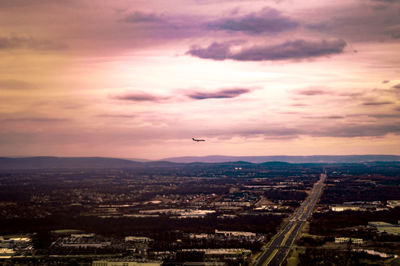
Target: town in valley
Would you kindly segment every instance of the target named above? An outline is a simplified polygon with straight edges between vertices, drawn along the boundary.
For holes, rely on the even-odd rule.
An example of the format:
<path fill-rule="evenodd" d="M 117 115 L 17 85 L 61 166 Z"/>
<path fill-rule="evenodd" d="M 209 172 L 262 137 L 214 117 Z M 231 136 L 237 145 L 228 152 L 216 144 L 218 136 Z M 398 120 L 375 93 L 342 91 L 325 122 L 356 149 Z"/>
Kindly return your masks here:
<path fill-rule="evenodd" d="M 239 265 L 356 265 L 398 265 L 400 246 L 400 162 L 336 163 L 298 163 L 276 162 L 254 163 L 239 161 L 222 163 L 188 163 L 154 162 L 141 163 L 131 167 L 102 168 L 98 167 L 41 168 L 29 169 L 21 168 L 7 169 L 3 167 L 0 172 L 0 264 L 5 265 Z"/>

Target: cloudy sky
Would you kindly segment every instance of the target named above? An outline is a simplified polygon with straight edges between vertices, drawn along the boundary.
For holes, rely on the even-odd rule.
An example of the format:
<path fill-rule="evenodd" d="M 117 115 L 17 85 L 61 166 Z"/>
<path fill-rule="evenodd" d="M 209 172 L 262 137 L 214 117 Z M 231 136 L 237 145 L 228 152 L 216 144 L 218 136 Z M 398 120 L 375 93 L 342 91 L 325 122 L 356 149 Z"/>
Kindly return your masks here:
<path fill-rule="evenodd" d="M 387 154 L 400 154 L 400 0 L 342 0 L 338 1 L 262 0 L 117 0 L 109 1 L 87 0 L 0 0 L 0 156 L 56 155 L 61 156 L 102 156 L 156 159 L 174 156 L 223 154 L 232 155 Z M 205 143 L 193 143 L 192 137 L 207 139 Z"/>

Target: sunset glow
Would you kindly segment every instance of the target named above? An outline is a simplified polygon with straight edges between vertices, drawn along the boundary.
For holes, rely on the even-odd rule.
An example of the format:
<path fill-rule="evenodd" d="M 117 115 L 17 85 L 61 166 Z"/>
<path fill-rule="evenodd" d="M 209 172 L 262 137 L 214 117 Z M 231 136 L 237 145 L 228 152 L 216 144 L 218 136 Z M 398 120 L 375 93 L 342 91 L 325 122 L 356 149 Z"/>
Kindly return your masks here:
<path fill-rule="evenodd" d="M 284 0 L 278 1 L 168 0 L 117 0 L 113 1 L 73 0 L 52 1 L 4 0 L 0 2 L 0 142 L 0 156 L 29 156 L 44 155 L 67 156 L 98 156 L 157 159 L 175 156 L 220 154 L 235 155 L 400 154 L 400 2 L 387 0 L 315 1 Z M 194 143 L 192 137 L 206 139 L 206 142 Z"/>

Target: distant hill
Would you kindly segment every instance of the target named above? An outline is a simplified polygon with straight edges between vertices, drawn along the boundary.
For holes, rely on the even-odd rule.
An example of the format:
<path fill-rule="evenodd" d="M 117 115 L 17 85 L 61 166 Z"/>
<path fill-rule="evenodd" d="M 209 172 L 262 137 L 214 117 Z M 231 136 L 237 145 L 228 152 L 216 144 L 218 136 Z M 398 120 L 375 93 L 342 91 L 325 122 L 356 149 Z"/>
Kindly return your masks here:
<path fill-rule="evenodd" d="M 153 160 L 138 158 L 120 158 L 122 159 L 131 161 L 140 162 L 150 162 Z"/>
<path fill-rule="evenodd" d="M 44 156 L 38 157 L 24 157 L 20 158 L 0 157 L 0 170 L 9 170 L 13 169 L 17 170 L 30 169 L 64 169 L 123 168 L 160 168 L 181 167 L 184 163 L 187 166 L 198 166 L 204 164 L 211 163 L 225 165 L 243 165 L 255 163 L 267 166 L 283 166 L 287 164 L 320 163 L 355 163 L 378 162 L 390 162 L 395 161 L 400 162 L 400 156 L 388 155 L 364 155 L 334 156 L 325 155 L 323 156 L 215 156 L 193 157 L 182 157 L 170 158 L 160 161 L 155 161 L 141 162 L 124 159 L 100 157 L 48 157 Z M 216 167 L 217 165 L 211 166 L 209 167 Z"/>
<path fill-rule="evenodd" d="M 78 168 L 128 168 L 142 166 L 144 163 L 121 159 L 114 158 L 94 157 L 50 157 L 43 156 L 39 157 L 30 157 L 16 158 L 0 157 L 0 169 L 59 169 L 63 168 L 67 169 Z"/>
<path fill-rule="evenodd" d="M 177 157 L 167 158 L 163 160 L 166 161 L 180 163 L 191 163 L 195 162 L 210 163 L 233 162 L 240 161 L 244 161 L 253 163 L 276 162 L 299 163 L 358 163 L 380 161 L 400 161 L 400 156 L 392 155 L 345 155 L 341 156 L 327 155 L 301 156 L 226 156 L 215 155 L 211 156 L 195 156 Z"/>

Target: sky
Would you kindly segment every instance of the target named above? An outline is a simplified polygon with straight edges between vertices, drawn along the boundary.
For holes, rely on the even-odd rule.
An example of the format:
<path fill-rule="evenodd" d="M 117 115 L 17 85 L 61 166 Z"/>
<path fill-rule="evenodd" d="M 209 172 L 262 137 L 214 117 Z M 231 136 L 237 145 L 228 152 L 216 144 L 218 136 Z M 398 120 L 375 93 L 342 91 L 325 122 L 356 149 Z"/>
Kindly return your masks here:
<path fill-rule="evenodd" d="M 340 0 L 336 1 L 264 0 L 116 0 L 110 1 L 88 0 L 0 0 L 0 156 L 98 156 L 155 159 L 192 155 L 307 155 L 400 154 L 400 0 Z M 192 137 L 206 139 L 206 142 L 192 142 Z"/>

